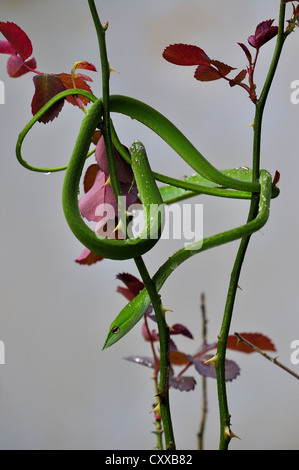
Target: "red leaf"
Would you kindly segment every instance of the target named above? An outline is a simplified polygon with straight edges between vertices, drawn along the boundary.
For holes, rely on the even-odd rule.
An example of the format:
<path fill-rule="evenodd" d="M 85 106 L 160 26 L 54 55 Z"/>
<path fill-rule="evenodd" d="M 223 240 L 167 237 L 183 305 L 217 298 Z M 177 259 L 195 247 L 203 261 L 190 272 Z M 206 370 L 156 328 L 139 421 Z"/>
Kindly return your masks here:
<path fill-rule="evenodd" d="M 210 60 L 204 51 L 200 48 L 196 46 L 183 44 L 174 44 L 168 46 L 163 53 L 163 58 L 172 63 L 178 65 L 189 66 L 203 64 L 209 64 Z"/>
<path fill-rule="evenodd" d="M 197 80 L 202 81 L 213 81 L 222 78 L 222 76 L 217 69 L 210 65 L 199 65 L 196 70 L 194 76 Z"/>
<path fill-rule="evenodd" d="M 19 26 L 14 23 L 10 22 L 4 23 L 6 22 L 0 22 L 0 31 L 18 54 L 25 60 L 31 56 L 33 51 L 31 42 L 29 38 L 23 30 Z"/>
<path fill-rule="evenodd" d="M 217 60 L 211 60 L 210 63 L 216 67 L 221 75 L 224 76 L 228 75 L 232 70 L 235 70 L 235 68 L 221 62 Z"/>
<path fill-rule="evenodd" d="M 243 81 L 247 74 L 247 70 L 245 69 L 243 69 L 243 70 L 239 72 L 235 78 L 230 80 L 230 86 L 234 86 L 241 83 Z M 247 86 L 246 88 L 248 88 Z"/>
<path fill-rule="evenodd" d="M 245 54 L 250 65 L 252 64 L 252 57 L 250 52 L 246 45 L 245 45 L 242 43 L 238 43 L 238 44 L 243 50 Z"/>
<path fill-rule="evenodd" d="M 37 74 L 33 79 L 35 87 L 35 93 L 32 100 L 32 110 L 33 116 L 52 98 L 57 94 L 62 91 L 66 89 L 63 83 L 58 76 L 50 74 Z M 60 100 L 45 113 L 39 120 L 39 122 L 47 123 L 57 117 L 61 110 L 64 104 L 64 99 Z"/>
<path fill-rule="evenodd" d="M 262 350 L 277 351 L 271 340 L 266 336 L 260 333 L 240 333 L 240 336 L 244 337 L 244 338 L 257 347 Z M 235 350 L 240 352 L 249 353 L 255 352 L 253 349 L 241 341 L 234 335 L 230 335 L 228 338 L 227 347 L 229 349 Z"/>
<path fill-rule="evenodd" d="M 71 74 L 61 73 L 62 74 L 57 74 L 57 77 L 59 77 L 66 89 L 73 89 L 74 87 L 73 79 Z M 89 86 L 82 78 L 74 77 L 75 87 L 75 88 L 82 89 L 87 91 L 92 92 L 91 88 Z M 66 99 L 67 101 L 75 106 L 78 106 L 78 102 L 76 100 L 73 96 L 68 96 Z M 82 96 L 79 97 L 85 106 L 87 104 L 91 101 L 87 98 Z"/>
<path fill-rule="evenodd" d="M 275 174 L 273 178 L 272 186 L 274 187 L 279 183 L 280 179 L 280 172 L 276 170 Z"/>
<path fill-rule="evenodd" d="M 232 80 L 237 83 L 241 83 L 245 78 L 247 74 L 247 70 L 245 69 L 243 69 L 243 70 L 239 72 L 235 78 Z"/>
<path fill-rule="evenodd" d="M 84 69 L 92 71 L 97 71 L 95 66 L 93 64 L 86 61 L 80 61 L 75 64 L 74 69 L 80 68 L 78 69 Z"/>

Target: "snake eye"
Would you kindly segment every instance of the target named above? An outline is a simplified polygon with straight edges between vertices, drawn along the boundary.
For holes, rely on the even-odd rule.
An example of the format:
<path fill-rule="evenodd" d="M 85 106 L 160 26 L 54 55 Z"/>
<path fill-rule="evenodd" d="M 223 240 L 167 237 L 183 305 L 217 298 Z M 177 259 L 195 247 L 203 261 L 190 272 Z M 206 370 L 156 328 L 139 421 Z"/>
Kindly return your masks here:
<path fill-rule="evenodd" d="M 120 330 L 121 329 L 117 326 L 114 326 L 111 330 L 111 331 L 113 334 L 117 334 Z"/>

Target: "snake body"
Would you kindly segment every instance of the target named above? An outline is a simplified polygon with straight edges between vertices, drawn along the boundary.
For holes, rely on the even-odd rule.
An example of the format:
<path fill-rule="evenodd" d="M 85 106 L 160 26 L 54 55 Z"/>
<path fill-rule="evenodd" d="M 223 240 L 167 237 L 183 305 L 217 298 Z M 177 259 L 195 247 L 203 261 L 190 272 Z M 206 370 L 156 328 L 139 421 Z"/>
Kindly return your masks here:
<path fill-rule="evenodd" d="M 163 182 L 163 177 L 152 172 L 144 147 L 138 140 L 131 145 L 129 158 L 145 213 L 145 228 L 139 237 L 120 240 L 99 237 L 83 220 L 78 207 L 78 188 L 84 166 L 94 132 L 97 127 L 103 113 L 103 101 L 85 90 L 72 89 L 61 92 L 49 101 L 31 120 L 19 135 L 16 148 L 17 158 L 22 165 L 33 171 L 45 172 L 66 170 L 62 193 L 62 201 L 65 217 L 72 231 L 82 244 L 95 253 L 106 258 L 122 260 L 139 257 L 152 248 L 161 234 L 162 218 L 160 209 L 153 214 L 149 211 L 152 206 L 161 207 L 163 200 L 168 203 L 203 192 L 230 197 L 250 198 L 254 192 L 259 199 L 259 213 L 255 219 L 246 224 L 196 242 L 176 252 L 161 266 L 153 278 L 157 291 L 161 289 L 165 281 L 178 266 L 195 254 L 252 234 L 261 228 L 268 220 L 271 197 L 276 197 L 279 192 L 277 188 L 273 189 L 271 176 L 266 170 L 261 170 L 259 181 L 252 181 L 248 172 L 234 170 L 218 171 L 168 119 L 153 108 L 140 101 L 122 95 L 112 95 L 109 102 L 111 112 L 121 113 L 139 121 L 152 130 L 163 139 L 197 172 L 197 176 L 183 181 L 172 179 L 173 186 L 159 190 L 156 183 L 156 178 Z M 23 159 L 21 150 L 24 139 L 31 128 L 50 107 L 68 95 L 86 96 L 93 102 L 82 122 L 72 155 L 67 166 L 53 168 L 41 168 L 30 165 Z M 126 334 L 143 316 L 150 303 L 150 297 L 144 288 L 120 313 L 111 325 L 104 347 L 109 347 Z"/>

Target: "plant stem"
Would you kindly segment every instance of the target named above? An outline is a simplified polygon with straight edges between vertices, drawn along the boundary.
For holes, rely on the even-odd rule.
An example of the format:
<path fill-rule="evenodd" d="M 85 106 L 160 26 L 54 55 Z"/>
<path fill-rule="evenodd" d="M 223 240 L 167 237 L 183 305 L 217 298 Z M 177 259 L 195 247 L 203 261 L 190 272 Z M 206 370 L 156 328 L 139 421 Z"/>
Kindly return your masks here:
<path fill-rule="evenodd" d="M 201 379 L 202 385 L 202 412 L 199 429 L 197 434 L 198 450 L 204 450 L 204 434 L 205 430 L 206 420 L 208 409 L 208 405 L 207 382 L 207 377 L 203 375 Z M 205 297 L 203 293 L 201 296 L 201 303 L 202 325 L 202 340 L 203 344 L 207 344 L 207 323 L 205 303 Z"/>
<path fill-rule="evenodd" d="M 100 20 L 95 4 L 94 0 L 88 0 L 89 7 L 91 12 L 98 39 L 100 54 L 102 77 L 103 121 L 102 130 L 107 156 L 109 170 L 110 182 L 117 202 L 118 200 L 118 196 L 122 195 L 116 167 L 114 151 L 111 134 L 110 103 L 110 88 L 109 84 L 110 76 L 110 69 L 107 52 L 106 41 L 106 31 L 108 26 L 103 26 Z"/>
<path fill-rule="evenodd" d="M 259 177 L 260 161 L 260 157 L 261 135 L 263 114 L 266 102 L 273 80 L 275 74 L 282 50 L 285 40 L 288 34 L 284 33 L 285 13 L 286 5 L 280 0 L 279 22 L 277 39 L 275 48 L 272 59 L 264 85 L 260 96 L 256 104 L 256 110 L 254 122 L 253 158 L 253 181 L 257 181 Z"/>
<path fill-rule="evenodd" d="M 217 354 L 215 360 L 220 420 L 220 431 L 219 450 L 227 450 L 231 439 L 234 435 L 230 426 L 230 416 L 227 397 L 225 375 L 225 362 L 227 342 L 233 313 L 235 299 L 239 281 L 242 266 L 251 236 L 247 236 L 241 240 L 234 264 L 230 279 L 227 297 L 222 324 L 219 335 L 218 340 Z M 268 95 L 277 67 L 282 49 L 286 36 L 284 32 L 285 12 L 285 4 L 280 0 L 279 26 L 275 49 L 269 69 L 260 97 L 257 102 L 254 122 L 252 178 L 253 182 L 258 180 L 260 171 L 261 136 L 263 113 Z M 253 194 L 247 220 L 248 223 L 256 217 L 258 209 L 258 194 Z"/>
<path fill-rule="evenodd" d="M 160 409 L 164 432 L 166 449 L 171 450 L 175 450 L 175 443 L 172 425 L 169 400 L 169 370 L 170 366 L 169 355 L 169 328 L 165 320 L 165 315 L 161 301 L 160 295 L 158 293 L 155 284 L 149 274 L 142 257 L 135 258 L 135 262 L 151 300 L 152 305 L 154 309 L 158 327 L 160 348 L 160 378 L 158 390 L 158 401 L 160 405 Z"/>
<path fill-rule="evenodd" d="M 218 337 L 217 358 L 215 365 L 216 371 L 220 421 L 220 433 L 219 450 L 227 450 L 230 441 L 233 436 L 233 434 L 230 428 L 230 416 L 227 397 L 225 373 L 225 364 L 227 340 L 229 333 L 233 312 L 236 293 L 238 287 L 240 274 L 242 266 L 246 253 L 250 238 L 249 236 L 242 239 L 239 247 L 231 275 L 226 302 L 221 329 Z M 252 201 L 248 218 L 248 221 L 253 220 L 253 216 L 256 212 L 256 201 Z"/>

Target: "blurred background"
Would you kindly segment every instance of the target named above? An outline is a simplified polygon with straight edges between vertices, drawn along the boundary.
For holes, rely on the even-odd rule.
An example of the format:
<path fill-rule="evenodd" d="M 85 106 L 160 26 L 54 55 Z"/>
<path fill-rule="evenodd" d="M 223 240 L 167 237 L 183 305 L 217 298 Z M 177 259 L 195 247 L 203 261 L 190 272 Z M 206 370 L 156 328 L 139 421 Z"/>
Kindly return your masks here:
<path fill-rule="evenodd" d="M 62 174 L 43 175 L 29 172 L 19 165 L 15 157 L 15 143 L 19 133 L 31 117 L 30 105 L 34 90 L 31 74 L 12 80 L 6 73 L 7 55 L 0 57 L 0 79 L 5 83 L 5 105 L 0 106 L 1 169 L 0 176 L 1 205 L 0 338 L 5 344 L 6 364 L 0 366 L 0 449 L 154 449 L 155 443 L 153 417 L 150 413 L 155 398 L 151 370 L 125 361 L 124 357 L 135 354 L 150 355 L 150 346 L 141 338 L 141 323 L 114 347 L 101 351 L 111 323 L 127 301 L 117 292 L 116 273 L 127 272 L 138 275 L 133 262 L 104 261 L 91 267 L 78 265 L 73 261 L 83 249 L 65 223 L 61 205 Z M 173 66 L 161 58 L 167 44 L 179 42 L 201 46 L 209 56 L 241 69 L 247 64 L 238 42 L 246 42 L 259 22 L 278 17 L 279 0 L 249 1 L 241 8 L 236 0 L 219 1 L 178 0 L 150 1 L 97 0 L 96 4 L 102 23 L 109 21 L 107 40 L 110 63 L 120 73 L 111 76 L 111 93 L 133 96 L 150 104 L 171 119 L 217 168 L 231 168 L 251 164 L 253 107 L 245 92 L 224 82 L 201 83 L 192 78 L 195 68 Z M 231 332 L 260 332 L 269 336 L 275 344 L 279 360 L 298 373 L 299 367 L 291 363 L 291 341 L 299 339 L 298 300 L 299 231 L 298 202 L 298 179 L 299 165 L 297 140 L 299 107 L 290 103 L 291 81 L 299 79 L 298 54 L 299 30 L 287 40 L 271 91 L 264 117 L 262 144 L 262 167 L 281 173 L 281 196 L 273 201 L 270 220 L 263 230 L 252 238 L 242 272 Z M 241 366 L 241 375 L 227 386 L 233 431 L 242 439 L 231 441 L 231 450 L 298 449 L 298 385 L 297 380 L 255 353 L 250 356 L 229 352 L 228 356 Z M 100 70 L 97 40 L 87 3 L 80 0 L 53 0 L 49 2 L 33 0 L 1 0 L 0 20 L 16 22 L 30 36 L 39 72 L 70 73 L 74 61 L 87 59 Z M 163 303 L 174 312 L 168 314 L 169 323 L 184 323 L 193 333 L 195 340 L 176 338 L 176 345 L 187 353 L 194 353 L 201 344 L 200 294 L 205 293 L 208 319 L 208 340 L 215 341 L 219 332 L 231 270 L 238 246 L 236 242 L 196 256 L 177 270 L 162 289 Z M 75 142 L 82 117 L 80 110 L 66 103 L 60 118 L 51 124 L 35 126 L 24 145 L 24 159 L 41 166 L 56 166 L 67 162 Z M 115 115 L 114 122 L 123 143 L 128 145 L 138 137 L 145 145 L 154 170 L 180 177 L 191 173 L 187 165 L 158 138 L 130 119 Z M 170 394 L 177 449 L 196 449 L 201 409 L 201 377 L 193 370 L 198 386 L 188 393 L 171 390 Z M 193 199 L 204 204 L 204 236 L 245 223 L 249 202 L 220 199 L 205 196 Z M 217 449 L 219 433 L 216 381 L 211 378 L 208 382 L 208 414 L 205 441 L 205 449 Z M 145 259 L 151 274 L 180 246 L 177 241 L 162 241 Z M 272 41 L 262 47 L 256 74 L 259 94 L 276 43 Z M 92 91 L 100 97 L 101 91 L 100 73 L 92 73 Z"/>

